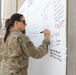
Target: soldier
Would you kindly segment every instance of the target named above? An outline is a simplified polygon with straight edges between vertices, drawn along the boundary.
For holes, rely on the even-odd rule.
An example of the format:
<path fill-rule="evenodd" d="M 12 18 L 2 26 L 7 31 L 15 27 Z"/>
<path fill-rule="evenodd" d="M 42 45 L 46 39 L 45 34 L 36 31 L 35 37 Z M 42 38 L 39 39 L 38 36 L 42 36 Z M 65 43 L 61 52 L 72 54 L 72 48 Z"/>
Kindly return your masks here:
<path fill-rule="evenodd" d="M 50 31 L 47 29 L 44 30 L 44 37 L 45 37 L 41 45 L 40 45 L 37 49 L 31 41 L 30 41 L 29 37 L 23 34 L 22 31 L 25 29 L 26 25 L 25 19 L 23 15 L 21 14 L 16 13 L 12 15 L 10 19 L 11 22 L 10 23 L 7 28 L 6 33 L 4 39 L 2 39 L 2 44 L 3 42 L 2 49 L 0 51 L 1 53 L 0 54 L 2 58 L 1 63 L 0 75 L 27 75 L 28 61 L 30 56 L 31 57 L 36 58 L 36 59 L 41 58 L 48 53 L 48 46 L 50 43 Z"/>
<path fill-rule="evenodd" d="M 2 27 L 0 30 L 0 37 L 3 37 L 4 36 L 6 32 L 6 28 L 8 27 L 10 19 L 6 19 L 5 23 L 5 27 Z"/>

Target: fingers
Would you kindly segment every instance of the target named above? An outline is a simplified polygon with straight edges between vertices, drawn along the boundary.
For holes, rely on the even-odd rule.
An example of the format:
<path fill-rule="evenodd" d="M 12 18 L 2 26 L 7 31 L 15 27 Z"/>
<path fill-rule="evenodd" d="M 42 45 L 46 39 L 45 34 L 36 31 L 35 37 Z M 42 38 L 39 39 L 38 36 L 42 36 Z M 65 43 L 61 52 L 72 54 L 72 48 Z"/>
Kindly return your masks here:
<path fill-rule="evenodd" d="M 47 28 L 46 30 L 45 28 L 44 33 L 46 33 L 50 34 L 50 32 Z"/>
<path fill-rule="evenodd" d="M 50 31 L 47 29 L 45 29 L 44 32 L 44 36 L 46 39 L 50 39 Z"/>

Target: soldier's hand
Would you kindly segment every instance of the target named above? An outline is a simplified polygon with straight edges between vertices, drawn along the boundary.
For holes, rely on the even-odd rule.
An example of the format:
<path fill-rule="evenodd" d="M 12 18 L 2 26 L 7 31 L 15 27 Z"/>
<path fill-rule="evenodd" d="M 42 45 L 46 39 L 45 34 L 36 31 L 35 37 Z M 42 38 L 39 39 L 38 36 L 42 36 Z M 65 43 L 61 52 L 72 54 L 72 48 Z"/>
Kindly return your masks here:
<path fill-rule="evenodd" d="M 49 39 L 50 41 L 50 31 L 47 29 L 44 30 L 44 35 L 45 39 Z"/>

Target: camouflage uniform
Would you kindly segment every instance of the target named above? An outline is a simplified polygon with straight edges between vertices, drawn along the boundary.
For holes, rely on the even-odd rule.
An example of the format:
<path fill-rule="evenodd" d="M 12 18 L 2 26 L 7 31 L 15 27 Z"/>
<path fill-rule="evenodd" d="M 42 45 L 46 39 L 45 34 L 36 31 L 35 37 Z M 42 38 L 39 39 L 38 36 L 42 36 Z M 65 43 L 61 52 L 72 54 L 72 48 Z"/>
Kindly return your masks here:
<path fill-rule="evenodd" d="M 1 54 L 2 44 L 2 39 L 5 35 L 6 31 L 6 27 L 2 27 L 0 30 L 0 52 Z M 0 60 L 1 62 L 1 57 Z M 1 64 L 0 63 L 0 65 L 1 65 Z"/>
<path fill-rule="evenodd" d="M 5 33 L 6 33 L 6 29 L 7 28 L 3 27 L 0 29 L 0 37 L 4 37 Z"/>
<path fill-rule="evenodd" d="M 0 75 L 27 75 L 28 62 L 29 58 L 30 57 L 37 58 L 35 59 L 41 58 L 48 52 L 48 48 L 47 50 L 49 44 L 49 40 L 45 39 L 44 39 L 42 44 L 36 49 L 36 48 L 26 35 L 23 34 L 19 32 L 15 31 L 11 31 L 6 41 L 6 43 L 5 45 L 2 41 L 2 47 L 0 47 L 0 56 L 1 58 L 0 59 L 3 59 L 1 60 Z"/>

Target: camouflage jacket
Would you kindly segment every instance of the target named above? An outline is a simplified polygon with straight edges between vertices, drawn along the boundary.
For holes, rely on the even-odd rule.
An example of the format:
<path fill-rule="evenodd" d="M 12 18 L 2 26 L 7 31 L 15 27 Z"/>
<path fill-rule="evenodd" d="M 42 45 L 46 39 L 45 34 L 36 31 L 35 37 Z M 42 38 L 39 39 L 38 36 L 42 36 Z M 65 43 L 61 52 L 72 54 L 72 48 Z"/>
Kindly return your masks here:
<path fill-rule="evenodd" d="M 0 60 L 1 64 L 0 69 L 0 75 L 27 75 L 28 62 L 29 58 L 30 57 L 37 58 L 35 59 L 42 58 L 48 51 L 49 40 L 45 39 L 43 41 L 41 45 L 37 48 L 36 48 L 32 42 L 31 42 L 27 36 L 19 32 L 15 31 L 11 31 L 8 37 L 7 38 L 6 43 L 3 42 L 3 37 L 0 41 L 1 41 L 0 44 L 1 44 L 0 47 L 1 45 L 0 50 Z"/>
<path fill-rule="evenodd" d="M 6 33 L 6 29 L 7 28 L 3 27 L 0 29 L 0 37 L 4 37 L 5 33 Z"/>

